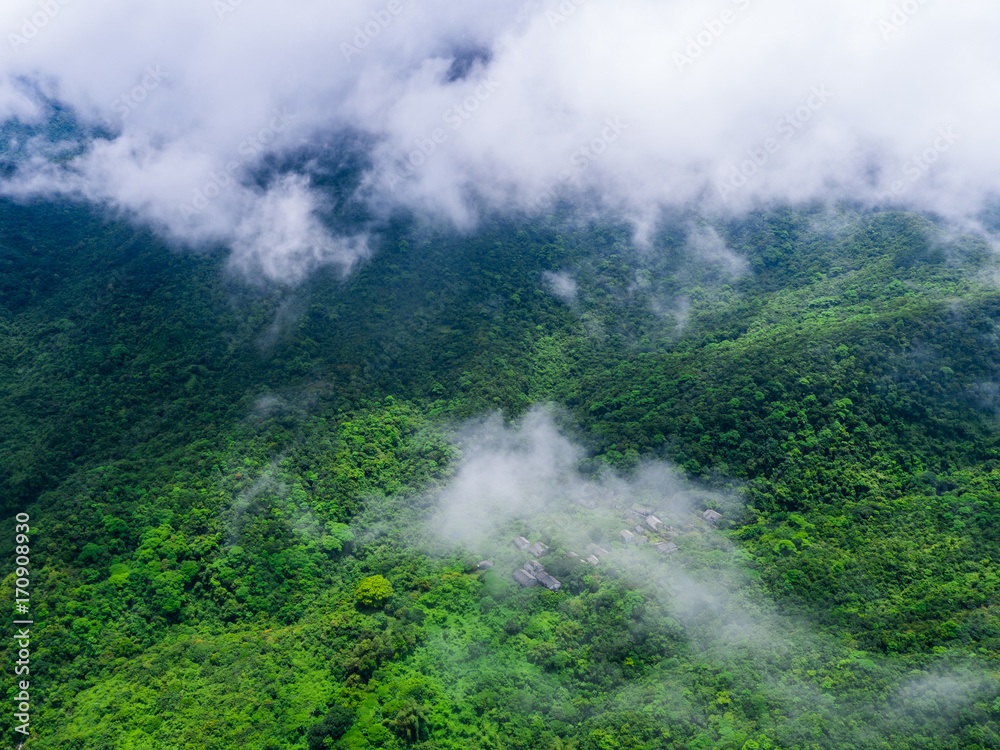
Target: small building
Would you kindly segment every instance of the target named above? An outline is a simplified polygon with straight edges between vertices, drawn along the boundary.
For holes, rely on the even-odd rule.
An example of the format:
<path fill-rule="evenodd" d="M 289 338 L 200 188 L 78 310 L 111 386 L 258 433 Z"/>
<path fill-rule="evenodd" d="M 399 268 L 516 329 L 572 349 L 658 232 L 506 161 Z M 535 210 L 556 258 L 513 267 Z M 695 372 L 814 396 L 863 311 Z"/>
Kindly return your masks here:
<path fill-rule="evenodd" d="M 589 555 L 586 559 L 587 562 L 593 565 L 598 565 L 600 561 L 597 557 L 593 555 Z"/>
<path fill-rule="evenodd" d="M 484 560 L 484 561 L 479 562 L 477 566 L 479 570 L 487 570 L 493 567 L 494 565 L 492 562 Z"/>
<path fill-rule="evenodd" d="M 648 529 L 644 524 L 640 523 L 634 527 L 636 534 L 641 534 L 645 533 Z"/>
<path fill-rule="evenodd" d="M 572 552 L 568 552 L 566 556 L 570 558 L 579 559 L 579 555 L 577 553 L 570 551 Z"/>
<path fill-rule="evenodd" d="M 626 520 L 630 522 L 639 520 L 643 517 L 640 514 L 633 510 L 625 510 L 623 515 Z"/>
<path fill-rule="evenodd" d="M 648 515 L 645 520 L 646 525 L 653 531 L 657 532 L 661 530 L 663 526 L 663 522 L 654 515 Z"/>
<path fill-rule="evenodd" d="M 661 542 L 654 545 L 658 552 L 668 557 L 678 551 L 678 546 L 672 542 Z"/>
<path fill-rule="evenodd" d="M 536 560 L 529 560 L 523 567 L 525 571 L 534 576 L 537 577 L 545 572 L 544 566 Z"/>
<path fill-rule="evenodd" d="M 549 548 L 544 544 L 540 542 L 530 546 L 527 550 L 536 558 L 545 556 L 549 553 Z"/>
<path fill-rule="evenodd" d="M 620 531 L 620 537 L 622 542 L 627 545 L 633 543 L 635 539 L 635 535 L 631 532 L 627 530 Z"/>
<path fill-rule="evenodd" d="M 639 506 L 633 506 L 632 510 L 637 514 L 644 517 L 652 515 L 653 511 L 651 508 Z"/>
<path fill-rule="evenodd" d="M 514 570 L 513 576 L 516 582 L 523 588 L 529 588 L 537 586 L 539 582 L 536 577 L 530 574 L 522 569 Z"/>
<path fill-rule="evenodd" d="M 609 551 L 601 547 L 597 547 L 593 550 L 593 554 L 599 557 L 602 557 L 610 554 Z"/>
<path fill-rule="evenodd" d="M 649 540 L 647 536 L 638 534 L 634 538 L 636 544 L 643 544 L 648 543 Z"/>
<path fill-rule="evenodd" d="M 521 551 L 525 551 L 529 549 L 531 544 L 525 537 L 521 536 L 522 537 L 517 537 L 514 541 L 515 546 Z"/>
<path fill-rule="evenodd" d="M 561 583 L 549 574 L 543 572 L 537 579 L 538 582 L 550 591 L 555 592 L 559 591 L 561 587 Z"/>
<path fill-rule="evenodd" d="M 704 512 L 702 516 L 704 520 L 711 524 L 715 524 L 722 518 L 722 514 L 721 514 L 714 510 L 709 509 Z"/>

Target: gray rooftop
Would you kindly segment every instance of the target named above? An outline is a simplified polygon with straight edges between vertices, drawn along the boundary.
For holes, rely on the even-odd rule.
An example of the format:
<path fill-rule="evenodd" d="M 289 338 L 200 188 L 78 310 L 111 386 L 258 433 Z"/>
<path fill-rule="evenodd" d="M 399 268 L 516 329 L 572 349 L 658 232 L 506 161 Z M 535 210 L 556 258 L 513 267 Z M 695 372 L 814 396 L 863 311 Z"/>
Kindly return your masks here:
<path fill-rule="evenodd" d="M 530 546 L 528 550 L 530 553 L 536 557 L 541 557 L 547 555 L 549 550 L 548 546 L 540 542 Z"/>
<path fill-rule="evenodd" d="M 557 579 L 546 573 L 542 573 L 536 580 L 549 590 L 554 592 L 557 591 L 561 588 L 561 584 Z"/>
<path fill-rule="evenodd" d="M 536 576 L 540 573 L 546 572 L 543 565 L 535 560 L 530 560 L 524 564 L 524 570 L 531 574 Z"/>
<path fill-rule="evenodd" d="M 537 578 L 521 569 L 519 569 L 514 571 L 513 576 L 515 580 L 523 587 L 533 587 L 538 585 L 538 581 Z"/>

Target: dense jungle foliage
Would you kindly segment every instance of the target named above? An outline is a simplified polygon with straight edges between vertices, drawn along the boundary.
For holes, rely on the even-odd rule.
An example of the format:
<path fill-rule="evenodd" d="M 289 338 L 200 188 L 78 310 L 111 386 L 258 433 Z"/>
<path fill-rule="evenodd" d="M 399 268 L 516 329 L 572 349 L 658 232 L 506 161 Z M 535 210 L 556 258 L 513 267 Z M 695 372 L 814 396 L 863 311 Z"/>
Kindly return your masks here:
<path fill-rule="evenodd" d="M 177 252 L 154 235 L 73 204 L 0 205 L 0 488 L 4 513 L 3 560 L 14 560 L 13 515 L 31 515 L 33 750 L 416 748 L 476 750 L 1000 748 L 1000 575 L 1000 292 L 991 247 L 918 215 L 813 207 L 777 209 L 710 224 L 694 215 L 669 216 L 647 245 L 637 247 L 622 224 L 578 222 L 567 212 L 532 221 L 490 217 L 470 235 L 431 230 L 399 217 L 380 229 L 374 258 L 346 279 L 322 270 L 296 289 L 267 285 L 228 268 L 226 251 Z M 724 515 L 717 528 L 680 514 L 676 555 L 622 547 L 618 509 L 578 506 L 571 517 L 609 552 L 597 566 L 574 562 L 557 523 L 515 523 L 481 550 L 435 543 L 424 527 L 464 458 L 456 439 L 464 420 L 498 410 L 513 422 L 538 404 L 555 404 L 562 428 L 586 449 L 575 470 L 595 482 L 612 471 L 624 481 L 652 460 L 675 464 Z M 564 583 L 561 591 L 518 587 L 510 575 L 525 559 L 509 542 L 520 533 L 553 547 L 546 567 Z M 12 603 L 16 578 L 8 566 L 1 596 Z M 12 665 L 15 645 L 5 638 L 1 663 Z M 8 717 L 4 741 L 17 743 Z"/>

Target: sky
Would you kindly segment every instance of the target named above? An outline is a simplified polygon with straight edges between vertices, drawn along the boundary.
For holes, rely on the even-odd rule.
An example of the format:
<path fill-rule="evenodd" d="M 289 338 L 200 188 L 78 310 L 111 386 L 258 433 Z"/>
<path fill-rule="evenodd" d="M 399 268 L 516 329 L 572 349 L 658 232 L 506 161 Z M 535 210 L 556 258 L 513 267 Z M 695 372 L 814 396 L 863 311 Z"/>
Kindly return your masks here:
<path fill-rule="evenodd" d="M 697 203 L 707 213 L 736 212 L 767 203 L 847 200 L 933 212 L 961 222 L 975 216 L 1000 179 L 1000 98 L 994 94 L 1000 63 L 995 37 L 1000 5 L 988 2 L 845 0 L 805 3 L 788 0 L 549 0 L 544 2 L 407 0 L 280 3 L 266 0 L 6 0 L 0 10 L 0 121 L 31 122 L 45 116 L 37 91 L 73 110 L 82 123 L 105 131 L 72 159 L 42 143 L 27 143 L 31 157 L 0 185 L 7 197 L 67 195 L 109 207 L 188 247 L 222 243 L 231 249 L 233 264 L 251 274 L 294 285 L 321 264 L 349 271 L 377 249 L 363 228 L 344 237 L 322 220 L 331 200 L 317 185 L 315 164 L 260 179 L 262 160 L 300 152 L 348 131 L 368 145 L 370 164 L 357 195 L 377 218 L 402 208 L 470 230 L 483 210 L 546 213 L 560 199 L 581 201 L 632 221 L 642 240 L 663 207 Z"/>

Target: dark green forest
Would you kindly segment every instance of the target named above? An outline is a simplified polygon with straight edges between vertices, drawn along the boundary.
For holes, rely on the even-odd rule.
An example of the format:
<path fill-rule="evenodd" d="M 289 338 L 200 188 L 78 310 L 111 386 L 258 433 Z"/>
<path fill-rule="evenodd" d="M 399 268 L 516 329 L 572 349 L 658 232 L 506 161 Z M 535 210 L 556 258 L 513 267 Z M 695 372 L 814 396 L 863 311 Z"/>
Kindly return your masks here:
<path fill-rule="evenodd" d="M 464 750 L 814 750 L 1000 748 L 1000 401 L 1000 270 L 988 240 L 955 232 L 932 217 L 843 206 L 777 207 L 728 219 L 669 213 L 645 244 L 623 222 L 585 221 L 563 206 L 547 217 L 486 216 L 471 233 L 431 228 L 402 214 L 377 227 L 374 256 L 347 278 L 323 269 L 295 288 L 266 283 L 231 269 L 225 248 L 179 251 L 150 231 L 76 203 L 0 204 L 0 490 L 5 520 L 2 560 L 14 560 L 13 515 L 31 514 L 33 750 L 432 748 Z M 633 488 L 593 503 L 562 496 L 529 517 L 500 518 L 480 546 L 449 542 L 434 533 L 434 518 L 469 455 L 468 421 L 499 413 L 512 435 L 540 408 L 579 451 L 571 470 L 582 488 Z M 647 504 L 675 529 L 676 554 L 622 544 L 623 511 Z M 519 588 L 511 573 L 529 558 L 510 542 L 519 535 L 552 548 L 544 563 L 563 588 Z M 674 488 L 638 483 L 645 470 L 666 464 L 679 483 Z M 589 543 L 604 550 L 597 566 L 566 555 Z M 12 605 L 16 578 L 9 563 L 1 594 Z M 6 638 L 1 662 L 12 665 L 17 647 Z M 723 513 L 714 527 L 700 518 L 707 507 Z M 5 744 L 20 739 L 5 720 Z"/>

